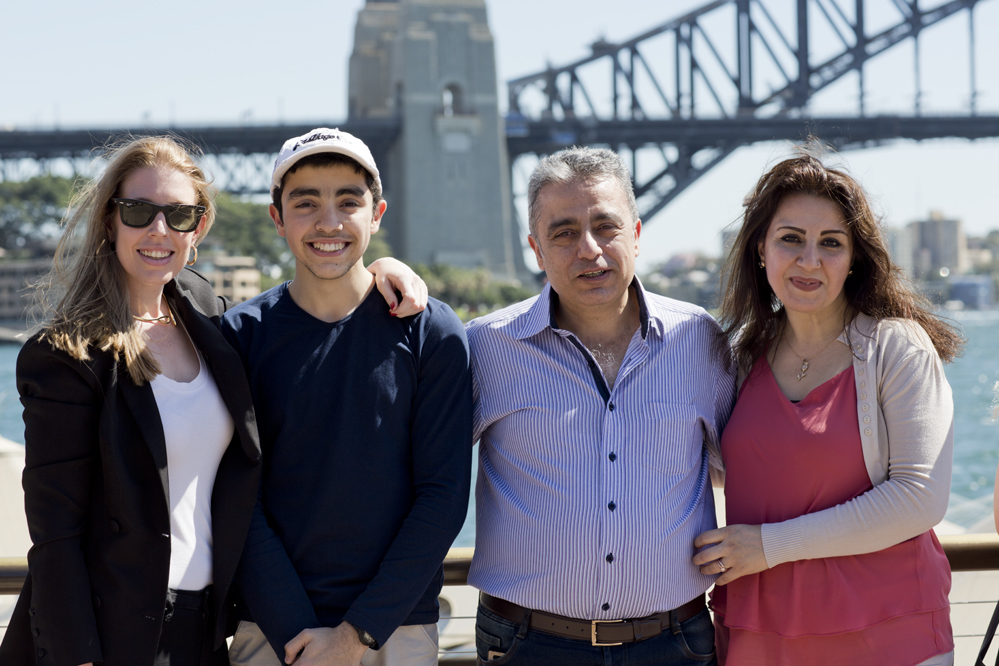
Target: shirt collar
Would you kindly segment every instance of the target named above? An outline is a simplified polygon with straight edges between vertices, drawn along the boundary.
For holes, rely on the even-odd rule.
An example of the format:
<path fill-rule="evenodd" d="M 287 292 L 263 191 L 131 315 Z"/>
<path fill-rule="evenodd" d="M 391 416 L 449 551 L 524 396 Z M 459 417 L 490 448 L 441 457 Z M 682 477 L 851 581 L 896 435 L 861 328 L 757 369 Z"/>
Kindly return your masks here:
<path fill-rule="evenodd" d="M 535 302 L 524 316 L 522 326 L 516 338 L 523 339 L 536 335 L 546 328 L 558 330 L 555 314 L 558 298 L 557 293 L 553 291 L 549 282 L 544 288 Z M 662 331 L 663 323 L 658 316 L 650 314 L 644 288 L 636 275 L 631 285 L 636 291 L 639 307 L 641 334 L 643 339 L 647 338 L 650 328 L 654 325 L 658 331 Z"/>

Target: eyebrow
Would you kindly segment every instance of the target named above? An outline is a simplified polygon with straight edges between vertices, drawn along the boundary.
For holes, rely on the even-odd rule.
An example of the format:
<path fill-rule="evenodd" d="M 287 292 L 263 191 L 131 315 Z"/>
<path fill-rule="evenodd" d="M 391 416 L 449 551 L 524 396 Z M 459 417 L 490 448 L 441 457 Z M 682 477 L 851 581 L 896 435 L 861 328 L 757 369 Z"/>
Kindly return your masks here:
<path fill-rule="evenodd" d="M 546 231 L 550 233 L 555 230 L 568 226 L 571 226 L 577 223 L 575 219 L 569 218 L 555 219 L 547 226 Z M 620 223 L 620 219 L 616 216 L 607 212 L 599 212 L 592 218 L 592 222 L 611 221 L 616 223 Z"/>
<path fill-rule="evenodd" d="M 782 229 L 786 229 L 794 231 L 803 235 L 807 235 L 807 232 L 803 229 L 787 225 L 783 225 L 779 227 L 778 226 L 778 230 Z M 819 235 L 821 236 L 831 234 L 840 234 L 847 235 L 846 231 L 835 229 L 822 231 Z"/>
<path fill-rule="evenodd" d="M 358 186 L 346 186 L 348 187 L 343 187 L 337 190 L 335 196 L 338 197 L 346 195 L 351 195 L 363 198 L 366 190 Z"/>
<path fill-rule="evenodd" d="M 317 188 L 307 187 L 299 187 L 289 191 L 288 198 L 291 199 L 312 196 L 319 196 L 319 191 Z"/>
<path fill-rule="evenodd" d="M 288 195 L 289 199 L 305 197 L 317 197 L 321 194 L 318 188 L 302 186 L 291 190 Z M 346 186 L 338 189 L 335 194 L 336 198 L 347 195 L 351 195 L 363 198 L 366 189 L 356 186 Z"/>

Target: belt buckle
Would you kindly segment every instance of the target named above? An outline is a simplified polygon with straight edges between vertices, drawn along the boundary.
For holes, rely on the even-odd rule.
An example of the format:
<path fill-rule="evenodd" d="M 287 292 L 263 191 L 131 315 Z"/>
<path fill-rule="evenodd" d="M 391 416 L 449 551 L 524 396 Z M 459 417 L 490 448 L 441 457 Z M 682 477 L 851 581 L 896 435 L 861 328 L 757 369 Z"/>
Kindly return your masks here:
<path fill-rule="evenodd" d="M 597 639 L 597 627 L 598 623 L 608 624 L 613 623 L 621 623 L 625 621 L 622 618 L 617 620 L 591 620 L 591 645 L 595 647 L 602 647 L 622 645 L 623 643 L 619 642 L 615 643 L 600 643 Z"/>

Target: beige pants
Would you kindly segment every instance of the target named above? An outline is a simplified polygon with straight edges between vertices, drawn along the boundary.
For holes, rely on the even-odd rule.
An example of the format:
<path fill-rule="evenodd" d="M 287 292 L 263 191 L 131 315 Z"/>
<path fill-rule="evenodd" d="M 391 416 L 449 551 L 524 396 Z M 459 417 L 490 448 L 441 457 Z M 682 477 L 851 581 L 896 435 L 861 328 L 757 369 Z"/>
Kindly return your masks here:
<path fill-rule="evenodd" d="M 437 624 L 400 626 L 379 650 L 367 650 L 361 660 L 361 666 L 436 666 L 438 662 L 438 637 Z M 283 657 L 279 659 L 256 623 L 241 621 L 233 638 L 229 651 L 230 666 L 284 666 Z"/>

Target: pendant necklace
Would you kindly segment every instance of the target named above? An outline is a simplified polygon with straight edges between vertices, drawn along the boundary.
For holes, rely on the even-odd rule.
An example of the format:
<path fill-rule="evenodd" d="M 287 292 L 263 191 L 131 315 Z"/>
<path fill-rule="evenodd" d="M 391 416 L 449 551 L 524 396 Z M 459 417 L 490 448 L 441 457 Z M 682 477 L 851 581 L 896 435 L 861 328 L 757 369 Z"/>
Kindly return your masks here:
<path fill-rule="evenodd" d="M 812 360 L 825 351 L 831 344 L 837 340 L 839 336 L 837 335 L 819 351 L 814 354 L 809 358 L 806 358 L 795 351 L 785 336 L 785 341 L 794 355 L 801 357 L 801 368 L 800 373 L 797 374 L 797 379 L 799 382 L 806 376 L 809 366 L 809 361 Z"/>
<path fill-rule="evenodd" d="M 132 314 L 134 320 L 146 323 L 169 323 L 175 326 L 177 325 L 175 318 L 173 316 L 169 303 L 167 303 L 167 313 L 158 317 L 142 317 Z"/>

